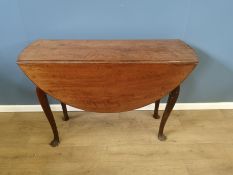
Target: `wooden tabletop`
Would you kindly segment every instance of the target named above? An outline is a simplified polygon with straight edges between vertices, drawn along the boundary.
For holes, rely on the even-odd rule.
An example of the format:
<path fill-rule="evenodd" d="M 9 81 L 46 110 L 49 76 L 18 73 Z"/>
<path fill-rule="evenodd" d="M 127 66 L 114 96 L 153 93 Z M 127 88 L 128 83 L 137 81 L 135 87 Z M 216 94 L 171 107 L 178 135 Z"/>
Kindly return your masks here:
<path fill-rule="evenodd" d="M 192 71 L 198 63 L 197 57 L 193 49 L 183 42 L 179 40 L 38 40 L 29 45 L 21 54 L 18 61 L 19 66 L 32 82 L 38 87 L 51 96 L 67 104 L 84 110 L 96 112 L 122 112 L 138 108 L 149 104 L 165 96 L 180 84 Z"/>
<path fill-rule="evenodd" d="M 18 63 L 39 63 L 43 62 L 48 63 L 52 62 L 53 63 L 104 63 L 179 63 L 177 64 L 198 63 L 197 57 L 193 49 L 186 44 L 180 40 L 37 40 L 28 46 L 21 54 L 18 60 Z"/>

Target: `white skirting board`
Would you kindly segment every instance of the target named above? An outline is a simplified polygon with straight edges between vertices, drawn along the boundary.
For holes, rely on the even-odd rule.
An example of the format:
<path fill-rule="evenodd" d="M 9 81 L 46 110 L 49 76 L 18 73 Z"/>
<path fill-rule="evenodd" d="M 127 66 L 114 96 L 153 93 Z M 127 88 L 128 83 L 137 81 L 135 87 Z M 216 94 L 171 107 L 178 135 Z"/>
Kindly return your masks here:
<path fill-rule="evenodd" d="M 233 109 L 233 102 L 218 102 L 214 103 L 177 103 L 174 108 L 174 110 L 199 110 L 218 109 Z M 41 106 L 39 105 L 0 105 L 0 112 L 41 112 L 42 110 Z M 61 105 L 59 104 L 52 104 L 51 107 L 52 111 L 62 111 Z M 154 104 L 152 104 L 138 109 L 136 110 L 154 110 Z M 82 111 L 82 110 L 68 106 L 67 105 L 67 110 L 70 111 Z M 166 103 L 161 103 L 159 108 L 160 110 L 164 110 L 166 105 Z"/>

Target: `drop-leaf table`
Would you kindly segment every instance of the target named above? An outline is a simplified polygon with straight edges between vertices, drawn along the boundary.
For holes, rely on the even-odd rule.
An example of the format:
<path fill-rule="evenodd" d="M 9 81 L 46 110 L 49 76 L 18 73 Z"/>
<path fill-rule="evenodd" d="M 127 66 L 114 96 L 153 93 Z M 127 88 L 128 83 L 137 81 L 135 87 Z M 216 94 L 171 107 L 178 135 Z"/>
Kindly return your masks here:
<path fill-rule="evenodd" d="M 24 49 L 20 55 L 17 62 L 20 67 L 27 76 L 36 86 L 37 95 L 41 105 L 53 131 L 54 137 L 50 145 L 55 146 L 59 145 L 59 137 L 55 121 L 47 99 L 47 94 L 53 97 L 61 102 L 64 115 L 64 121 L 69 119 L 67 112 L 66 104 L 88 111 L 110 113 L 127 111 L 142 107 L 151 103 L 155 102 L 154 118 L 159 118 L 158 111 L 159 103 L 161 98 L 169 94 L 168 102 L 162 117 L 159 129 L 158 137 L 161 141 L 167 139 L 163 133 L 166 122 L 175 104 L 179 94 L 180 85 L 192 71 L 198 62 L 197 56 L 192 48 L 180 40 L 37 40 Z"/>

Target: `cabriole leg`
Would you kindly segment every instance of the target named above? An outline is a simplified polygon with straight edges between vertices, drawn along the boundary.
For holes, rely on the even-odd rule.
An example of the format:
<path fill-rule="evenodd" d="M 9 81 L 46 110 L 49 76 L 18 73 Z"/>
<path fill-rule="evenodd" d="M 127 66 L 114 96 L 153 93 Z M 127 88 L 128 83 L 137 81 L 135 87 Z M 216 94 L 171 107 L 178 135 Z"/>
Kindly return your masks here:
<path fill-rule="evenodd" d="M 61 103 L 61 104 L 64 116 L 62 119 L 65 121 L 69 120 L 69 117 L 67 111 L 66 104 L 62 102 Z"/>
<path fill-rule="evenodd" d="M 172 110 L 176 102 L 179 95 L 180 87 L 179 85 L 178 87 L 177 87 L 169 93 L 169 96 L 167 104 L 164 112 L 162 118 L 159 129 L 158 138 L 158 139 L 162 141 L 166 140 L 166 136 L 163 133 L 165 124 L 166 124 L 168 117 L 169 117 Z"/>
<path fill-rule="evenodd" d="M 59 137 L 55 121 L 50 107 L 49 104 L 47 97 L 47 96 L 44 91 L 43 91 L 38 87 L 37 86 L 36 90 L 39 101 L 48 120 L 52 129 L 54 135 L 54 139 L 51 141 L 50 145 L 53 146 L 53 147 L 58 146 L 59 142 Z"/>
<path fill-rule="evenodd" d="M 153 117 L 156 119 L 159 119 L 160 117 L 158 113 L 159 106 L 160 102 L 160 98 L 159 100 L 155 101 L 155 105 Z"/>

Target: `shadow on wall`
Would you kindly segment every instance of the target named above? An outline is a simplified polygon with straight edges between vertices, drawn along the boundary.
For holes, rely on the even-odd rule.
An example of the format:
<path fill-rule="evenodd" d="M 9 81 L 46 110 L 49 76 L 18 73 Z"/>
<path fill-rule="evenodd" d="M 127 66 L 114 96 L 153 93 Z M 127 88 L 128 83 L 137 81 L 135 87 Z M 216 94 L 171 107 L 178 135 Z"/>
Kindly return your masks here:
<path fill-rule="evenodd" d="M 20 73 L 17 73 L 14 78 L 7 76 L 4 71 L 3 73 L 0 69 L 0 83 L 1 81 L 0 88 L 1 89 L 0 96 L 0 105 L 5 105 L 28 104 L 35 104 L 35 98 L 34 100 L 35 92 L 32 83 L 28 82 L 29 81 L 25 78 L 21 76 L 24 74 Z M 21 80 L 19 83 L 19 79 Z M 20 70 L 16 71 L 18 72 Z M 16 80 L 17 78 L 17 82 Z"/>
<path fill-rule="evenodd" d="M 34 96 L 34 91 L 33 84 L 26 77 L 17 65 L 16 62 L 18 55 L 27 44 L 24 40 L 21 42 L 15 43 L 0 47 L 0 58 L 1 62 L 0 69 L 0 105 L 8 105 L 8 104 L 12 105 L 17 104 L 33 104 L 37 103 L 37 102 Z"/>
<path fill-rule="evenodd" d="M 39 104 L 36 93 L 35 86 L 24 74 L 17 65 L 15 65 L 18 73 L 17 74 L 16 73 L 14 78 L 9 78 L 9 77 L 5 75 L 5 73 L 0 70 L 0 83 L 1 81 L 0 88 L 1 89 L 0 96 L 0 105 L 28 105 Z M 50 97 L 49 98 L 50 103 L 57 103 L 59 102 Z M 17 79 L 17 81 L 14 80 Z"/>
<path fill-rule="evenodd" d="M 183 84 L 181 91 L 180 97 L 178 101 L 181 102 L 219 102 L 223 101 L 222 99 L 227 102 L 227 101 L 231 102 L 233 98 L 233 68 L 232 70 L 228 67 L 219 62 L 215 57 L 205 52 L 199 48 L 192 46 L 195 50 L 199 58 L 199 63 L 198 65 L 188 78 Z"/>

